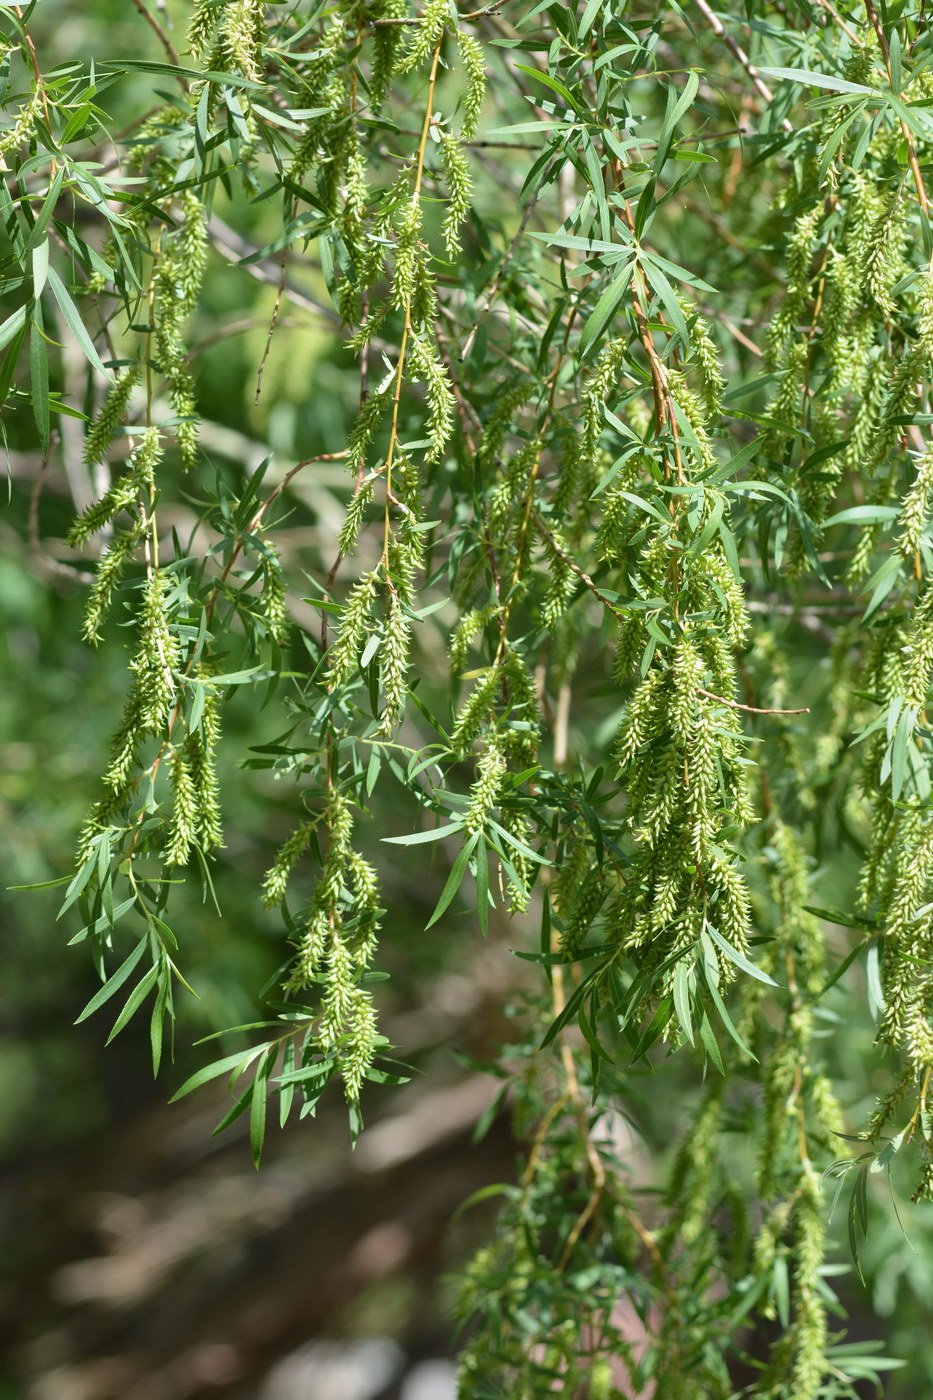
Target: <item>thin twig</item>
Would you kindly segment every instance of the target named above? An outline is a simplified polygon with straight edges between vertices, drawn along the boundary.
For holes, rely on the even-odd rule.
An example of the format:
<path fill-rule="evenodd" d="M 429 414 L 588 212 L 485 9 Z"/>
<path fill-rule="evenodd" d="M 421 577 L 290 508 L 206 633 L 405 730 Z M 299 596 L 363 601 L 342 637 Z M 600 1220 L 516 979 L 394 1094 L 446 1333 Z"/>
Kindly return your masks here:
<path fill-rule="evenodd" d="M 920 168 L 913 134 L 905 120 L 901 117 L 900 126 L 905 141 L 909 164 L 917 191 L 919 200 L 925 214 L 929 218 L 930 208 L 927 194 Z M 865 7 L 876 33 L 885 64 L 889 82 L 894 83 L 889 46 L 879 17 L 871 0 L 865 0 Z"/>
<path fill-rule="evenodd" d="M 761 708 L 742 703 L 726 698 L 698 686 L 698 694 L 733 709 L 753 714 L 768 715 L 789 715 L 810 714 L 809 708 L 793 709 L 779 709 Z"/>
<path fill-rule="evenodd" d="M 74 582 L 89 585 L 94 584 L 95 576 L 56 559 L 43 548 L 39 527 L 39 506 L 49 460 L 45 459 L 41 463 L 33 484 L 28 511 L 28 538 L 33 555 L 46 571 Z"/>
<path fill-rule="evenodd" d="M 532 510 L 532 516 L 539 531 L 555 554 L 581 581 L 588 590 L 622 623 L 628 622 L 628 616 L 616 607 L 606 595 L 602 593 L 591 577 L 579 566 L 569 553 L 562 548 L 551 533 L 540 514 L 537 510 Z"/>
<path fill-rule="evenodd" d="M 165 30 L 157 19 L 151 14 L 142 0 L 131 0 L 137 10 L 143 17 L 158 37 L 171 64 L 176 67 L 181 66 L 180 58 Z"/>
<path fill-rule="evenodd" d="M 255 391 L 254 404 L 258 404 L 261 396 L 263 376 L 277 326 L 284 294 L 287 270 L 288 256 L 287 250 L 282 253 L 279 277 L 274 304 L 264 348 L 257 373 Z"/>
<path fill-rule="evenodd" d="M 759 95 L 770 105 L 774 99 L 774 94 L 764 81 L 746 53 L 734 38 L 726 30 L 717 16 L 705 0 L 696 0 L 696 4 L 716 34 L 730 50 L 747 73 Z M 794 128 L 791 122 L 786 118 L 781 121 L 785 131 L 792 132 Z"/>
<path fill-rule="evenodd" d="M 493 305 L 503 278 L 513 259 L 534 211 L 537 200 L 537 193 L 526 205 L 518 229 L 512 239 L 506 254 L 488 290 L 482 307 L 478 313 L 463 345 L 459 358 L 462 363 L 468 358 L 476 335 L 480 326 Z"/>

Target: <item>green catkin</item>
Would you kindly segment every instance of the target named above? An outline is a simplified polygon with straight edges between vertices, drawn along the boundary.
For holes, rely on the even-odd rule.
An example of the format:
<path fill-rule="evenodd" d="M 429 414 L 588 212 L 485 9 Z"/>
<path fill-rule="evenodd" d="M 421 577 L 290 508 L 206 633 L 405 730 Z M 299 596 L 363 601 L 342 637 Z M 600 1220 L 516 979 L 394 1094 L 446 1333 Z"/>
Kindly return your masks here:
<path fill-rule="evenodd" d="M 139 381 L 142 366 L 136 363 L 119 373 L 96 417 L 86 434 L 84 448 L 84 462 L 90 466 L 102 462 L 107 454 L 114 432 L 124 422 L 132 390 Z"/>
<path fill-rule="evenodd" d="M 199 726 L 189 733 L 186 743 L 186 753 L 197 803 L 197 836 L 203 851 L 224 845 L 219 783 L 216 770 L 216 753 L 220 737 L 220 700 L 215 687 L 206 684 Z M 196 680 L 210 681 L 210 669 L 202 661 L 195 669 Z"/>
<path fill-rule="evenodd" d="M 534 393 L 534 386 L 525 381 L 510 388 L 498 398 L 485 424 L 477 452 L 478 461 L 485 464 L 493 463 L 499 458 L 508 437 L 514 430 L 514 423 L 520 412 Z"/>
<path fill-rule="evenodd" d="M 396 72 L 404 74 L 421 65 L 432 53 L 450 22 L 450 11 L 449 0 L 426 0 L 418 23 L 410 37 L 406 47 L 396 62 Z"/>
<path fill-rule="evenodd" d="M 454 413 L 454 399 L 446 373 L 438 357 L 419 336 L 413 335 L 409 342 L 409 362 L 414 373 L 424 383 L 428 409 L 426 425 L 428 443 L 425 460 L 430 463 L 440 460 L 453 431 Z"/>
<path fill-rule="evenodd" d="M 351 591 L 344 609 L 340 633 L 328 652 L 329 668 L 327 678 L 329 687 L 333 689 L 347 681 L 355 668 L 369 632 L 372 605 L 374 600 L 379 573 L 377 568 L 363 575 Z"/>
<path fill-rule="evenodd" d="M 357 417 L 349 434 L 347 460 L 347 471 L 353 477 L 359 480 L 365 469 L 366 455 L 378 429 L 380 420 L 390 401 L 388 390 L 370 394 Z"/>
<path fill-rule="evenodd" d="M 172 236 L 164 235 L 155 263 L 154 284 L 156 295 L 153 315 L 158 366 L 167 381 L 172 407 L 178 421 L 174 429 L 179 456 L 183 467 L 190 470 L 196 464 L 198 432 L 194 385 L 188 363 L 184 332 L 186 324 L 197 301 L 207 262 L 205 210 L 195 195 L 188 193 L 182 198 L 182 218 L 180 228 Z"/>
<path fill-rule="evenodd" d="M 456 259 L 462 250 L 460 230 L 469 208 L 472 192 L 472 182 L 469 165 L 460 141 L 448 133 L 440 133 L 441 151 L 448 192 L 448 201 L 443 224 L 443 235 L 446 249 L 450 260 Z"/>
<path fill-rule="evenodd" d="M 0 134 L 0 171 L 6 172 L 7 168 L 5 157 L 16 150 L 32 137 L 43 112 L 43 93 L 41 87 L 37 87 L 30 98 L 20 109 L 12 126 Z"/>
<path fill-rule="evenodd" d="M 534 877 L 534 864 L 527 854 L 506 842 L 504 847 L 510 869 L 507 870 L 507 893 L 510 913 L 525 913 L 529 907 L 531 885 Z M 531 825 L 522 813 L 511 808 L 504 808 L 500 814 L 500 823 L 505 831 L 521 845 L 529 848 L 532 837 Z"/>
<path fill-rule="evenodd" d="M 684 312 L 689 317 L 688 326 L 690 337 L 691 359 L 697 370 L 700 383 L 700 396 L 705 407 L 708 419 L 717 419 L 720 414 L 725 381 L 722 374 L 718 349 L 702 316 L 691 305 L 684 303 Z"/>
<path fill-rule="evenodd" d="M 266 907 L 271 907 L 279 903 L 284 899 L 289 878 L 293 869 L 310 845 L 316 823 L 310 821 L 304 823 L 293 832 L 277 852 L 274 863 L 266 875 L 263 888 L 263 901 Z"/>
<path fill-rule="evenodd" d="M 488 818 L 497 805 L 506 772 L 505 758 L 499 745 L 492 740 L 479 758 L 477 769 L 477 777 L 471 789 L 470 801 L 464 822 L 464 829 L 471 835 L 483 830 Z"/>
<path fill-rule="evenodd" d="M 285 578 L 280 559 L 267 544 L 268 553 L 264 559 L 262 592 L 260 599 L 260 609 L 270 635 L 277 645 L 283 646 L 287 643 L 289 632 L 288 611 Z"/>
<path fill-rule="evenodd" d="M 463 65 L 466 81 L 462 104 L 460 127 L 461 141 L 472 142 L 478 129 L 486 93 L 486 75 L 482 47 L 478 40 L 462 31 L 458 31 L 457 40 L 460 57 Z"/>
<path fill-rule="evenodd" d="M 865 259 L 863 264 L 865 283 L 878 308 L 885 317 L 893 317 L 897 312 L 890 291 L 901 274 L 902 262 L 902 248 L 905 232 L 905 205 L 899 189 L 895 189 L 888 196 L 880 210 L 866 241 Z"/>
<path fill-rule="evenodd" d="M 404 610 L 397 589 L 391 586 L 387 592 L 385 626 L 379 650 L 380 668 L 380 683 L 383 707 L 376 733 L 381 737 L 393 733 L 403 718 L 407 694 L 408 662 L 411 634 L 411 624 Z"/>
<path fill-rule="evenodd" d="M 338 539 L 340 554 L 346 556 L 352 554 L 360 534 L 367 508 L 373 500 L 375 481 L 371 479 L 362 483 L 355 491 L 348 507 Z"/>
<path fill-rule="evenodd" d="M 203 62 L 212 47 L 218 23 L 227 0 L 195 0 L 193 11 L 189 24 L 187 35 L 188 48 L 194 57 Z"/>
<path fill-rule="evenodd" d="M 782 367 L 788 343 L 796 336 L 798 320 L 805 308 L 809 287 L 810 274 L 817 242 L 817 232 L 822 210 L 815 207 L 799 217 L 788 240 L 786 260 L 788 283 L 785 295 L 769 332 L 765 361 L 770 370 Z"/>
<path fill-rule="evenodd" d="M 391 287 L 392 301 L 397 309 L 403 310 L 410 306 L 415 294 L 418 265 L 424 262 L 424 251 L 421 240 L 422 226 L 422 215 L 420 201 L 412 200 L 402 215 L 397 232 L 394 269 Z"/>
<path fill-rule="evenodd" d="M 208 260 L 208 239 L 205 207 L 199 198 L 191 191 L 186 191 L 181 199 L 182 221 L 179 242 L 180 264 L 179 284 L 181 292 L 181 311 L 184 316 L 189 316 L 195 311 Z"/>
<path fill-rule="evenodd" d="M 99 643 L 102 624 L 108 612 L 114 590 L 118 585 L 127 566 L 134 556 L 146 529 L 145 520 L 139 519 L 125 530 L 116 532 L 98 564 L 94 582 L 85 611 L 83 634 L 86 640 L 94 644 Z"/>
<path fill-rule="evenodd" d="M 687 1245 L 691 1245 L 708 1226 L 710 1194 L 714 1183 L 717 1164 L 717 1140 L 723 1112 L 722 1087 L 720 1081 L 713 1081 L 703 1095 L 698 1112 L 678 1148 L 665 1193 L 665 1205 L 670 1217 L 659 1241 L 661 1248 L 671 1248 L 678 1233 Z"/>
<path fill-rule="evenodd" d="M 467 751 L 478 736 L 487 718 L 492 711 L 497 690 L 500 689 L 502 677 L 495 666 L 489 668 L 485 675 L 475 686 L 461 707 L 457 715 L 451 737 L 451 746 L 455 753 L 462 755 Z"/>
<path fill-rule="evenodd" d="M 239 72 L 251 82 L 260 83 L 263 75 L 262 49 L 265 37 L 265 0 L 227 0 L 221 22 L 221 50 L 229 62 L 230 70 Z"/>
<path fill-rule="evenodd" d="M 182 866 L 187 864 L 190 847 L 195 837 L 198 818 L 198 801 L 187 752 L 175 749 L 171 757 L 172 819 L 165 859 L 169 866 Z"/>
<path fill-rule="evenodd" d="M 145 430 L 140 446 L 134 450 L 121 477 L 99 501 L 90 505 L 75 521 L 69 530 L 67 541 L 73 547 L 79 547 L 110 523 L 116 515 L 136 504 L 142 494 L 147 502 L 155 484 L 155 472 L 162 458 L 161 439 L 157 428 L 150 427 Z"/>
<path fill-rule="evenodd" d="M 488 515 L 490 525 L 495 531 L 500 528 L 508 516 L 514 513 L 524 500 L 530 477 L 537 468 L 541 451 L 541 443 L 536 440 L 527 443 L 512 457 L 501 482 L 492 492 L 489 499 Z"/>
<path fill-rule="evenodd" d="M 181 652 L 178 642 L 170 630 L 165 596 L 168 584 L 164 573 L 155 570 L 145 584 L 140 618 L 138 650 L 130 666 L 133 677 L 120 725 L 113 741 L 111 761 L 103 779 L 104 784 L 113 794 L 123 789 L 129 781 L 138 748 L 147 735 L 161 734 L 165 728 L 176 697 L 176 675 L 181 665 Z"/>
<path fill-rule="evenodd" d="M 596 464 L 600 439 L 605 421 L 605 399 L 616 386 L 628 349 L 626 342 L 622 339 L 609 342 L 600 353 L 593 371 L 584 384 L 583 403 L 583 428 L 580 451 L 585 464 L 592 465 Z"/>
<path fill-rule="evenodd" d="M 396 64 L 403 37 L 404 26 L 396 22 L 404 18 L 408 12 L 405 0 L 381 0 L 378 18 L 384 22 L 374 26 L 374 46 L 369 85 L 371 106 L 375 112 L 381 111 L 387 88 Z"/>
<path fill-rule="evenodd" d="M 550 630 L 565 611 L 578 585 L 578 579 L 568 561 L 572 556 L 567 547 L 567 543 L 557 530 L 551 530 L 551 535 L 554 545 L 549 548 L 548 574 L 549 578 L 548 590 L 541 608 L 542 624 Z"/>
<path fill-rule="evenodd" d="M 623 558 L 628 546 L 631 532 L 626 527 L 631 508 L 630 501 L 621 493 L 627 486 L 606 493 L 603 499 L 603 510 L 595 542 L 597 557 L 604 562 L 613 563 Z M 633 618 L 625 624 L 626 634 L 638 634 L 640 630 L 637 620 Z M 616 674 L 627 675 L 634 667 L 634 661 Z"/>
<path fill-rule="evenodd" d="M 449 646 L 449 657 L 452 678 L 456 679 L 465 668 L 469 649 L 489 623 L 499 615 L 500 609 L 495 605 L 490 604 L 481 609 L 473 609 L 463 613 L 452 634 Z"/>
<path fill-rule="evenodd" d="M 181 657 L 179 644 L 170 630 L 166 594 L 169 584 L 168 576 L 162 571 L 154 571 L 145 588 L 142 612 L 140 649 L 137 659 L 131 665 L 143 694 L 142 698 L 144 721 L 147 729 L 153 733 L 159 732 L 165 725 L 176 694 L 175 676 L 180 666 Z"/>
<path fill-rule="evenodd" d="M 300 937 L 288 986 L 296 991 L 319 978 L 321 986 L 321 1013 L 315 1030 L 315 1043 L 325 1057 L 333 1059 L 341 1071 L 347 1101 L 355 1104 L 370 1068 L 378 1042 L 375 1012 L 370 994 L 359 984 L 371 958 L 378 925 L 378 889 L 373 869 L 353 851 L 350 842 L 354 820 L 346 797 L 334 790 L 322 815 L 327 834 L 326 854 L 304 931 Z M 307 826 L 299 830 L 281 850 L 266 885 L 267 900 L 279 898 L 289 871 L 306 847 Z"/>
<path fill-rule="evenodd" d="M 826 1369 L 826 1351 L 828 1336 L 826 1307 L 821 1288 L 820 1271 L 823 1266 L 825 1233 L 819 1179 L 809 1165 L 804 1173 L 792 1214 L 795 1247 L 793 1357 L 790 1391 L 795 1400 L 816 1400 Z"/>

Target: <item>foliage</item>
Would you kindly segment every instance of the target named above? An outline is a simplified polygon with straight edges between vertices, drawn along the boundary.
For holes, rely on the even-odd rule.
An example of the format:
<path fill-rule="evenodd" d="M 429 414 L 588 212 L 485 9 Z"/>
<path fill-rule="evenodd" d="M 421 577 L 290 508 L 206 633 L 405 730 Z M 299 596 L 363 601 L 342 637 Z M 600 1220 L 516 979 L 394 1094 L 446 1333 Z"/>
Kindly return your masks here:
<path fill-rule="evenodd" d="M 240 1047 L 195 1071 L 178 1094 L 225 1075 L 259 1161 L 271 1093 L 285 1122 L 339 1080 L 356 1134 L 364 1085 L 405 1077 L 378 1025 L 380 885 L 392 858 L 435 856 L 446 871 L 426 929 L 468 908 L 483 935 L 515 916 L 513 939 L 541 979 L 500 1068 L 529 1156 L 491 1243 L 462 1280 L 464 1395 L 698 1396 L 843 1397 L 893 1363 L 834 1331 L 822 1172 L 840 1177 L 857 1259 L 866 1227 L 868 1182 L 909 1152 L 918 1201 L 933 1195 L 931 977 L 933 862 L 927 700 L 933 666 L 931 372 L 933 248 L 924 178 L 933 52 L 920 9 L 760 4 L 744 20 L 671 6 L 541 4 L 522 15 L 389 0 L 267 6 L 255 0 L 195 0 L 180 39 L 139 3 L 158 56 L 43 65 L 40 8 L 4 9 L 4 395 L 14 410 L 8 437 L 49 457 L 81 423 L 85 466 L 96 486 L 45 567 L 72 574 L 96 555 L 83 632 L 93 645 L 125 628 L 131 654 L 124 709 L 62 902 L 102 977 L 84 1017 L 107 1007 L 114 1035 L 146 1007 L 156 1071 L 186 973 L 170 908 L 186 869 L 209 891 L 226 832 L 217 765 L 228 702 L 257 686 L 275 726 L 243 764 L 297 783 L 304 815 L 273 858 L 261 893 L 283 916 L 289 949 Z M 208 437 L 207 401 L 239 431 L 244 407 L 224 401 L 224 366 L 234 341 L 199 340 L 199 322 L 229 271 L 276 287 L 259 342 L 257 392 L 307 352 L 282 313 L 290 301 L 341 334 L 339 404 L 319 408 L 330 437 L 230 469 Z M 639 1197 L 618 1125 L 634 1066 L 660 1076 L 674 1052 L 701 1084 L 660 1201 Z M 849 1155 L 828 1040 L 865 977 L 886 1082 Z M 112 119 L 121 84 L 151 77 L 153 102 Z M 401 790 L 410 829 L 394 834 L 384 814 Z M 297 545 L 287 527 L 292 508 L 311 517 Z M 816 863 L 832 893 L 825 908 L 811 887 Z"/>

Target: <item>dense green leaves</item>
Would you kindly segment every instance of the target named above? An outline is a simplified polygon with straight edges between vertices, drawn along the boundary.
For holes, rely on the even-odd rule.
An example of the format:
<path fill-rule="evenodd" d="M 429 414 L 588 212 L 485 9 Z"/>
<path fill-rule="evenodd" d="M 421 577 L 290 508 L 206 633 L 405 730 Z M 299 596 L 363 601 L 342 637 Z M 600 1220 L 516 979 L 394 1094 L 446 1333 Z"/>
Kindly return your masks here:
<path fill-rule="evenodd" d="M 60 914 L 79 918 L 102 983 L 80 1020 L 111 1004 L 111 1039 L 147 1007 L 156 1070 L 191 934 L 167 922 L 176 884 L 192 877 L 223 908 L 224 802 L 217 771 L 226 707 L 251 703 L 275 736 L 242 762 L 298 787 L 301 815 L 270 856 L 262 899 L 282 911 L 284 952 L 263 1019 L 243 1025 L 178 1094 L 227 1076 L 232 1101 L 217 1130 L 247 1114 L 258 1165 L 274 1092 L 282 1124 L 339 1083 L 355 1136 L 365 1086 L 403 1079 L 379 1030 L 381 927 L 396 864 L 422 877 L 419 929 L 478 948 L 507 936 L 534 982 L 503 1069 L 530 1155 L 522 1185 L 507 1193 L 500 1233 L 466 1278 L 460 1310 L 480 1323 L 463 1356 L 464 1394 L 594 1396 L 650 1390 L 661 1400 L 732 1396 L 745 1325 L 779 1317 L 782 1335 L 761 1347 L 759 1393 L 770 1400 L 845 1397 L 884 1363 L 834 1339 L 821 1170 L 845 1121 L 830 1079 L 824 1032 L 847 996 L 863 1001 L 899 1065 L 868 1126 L 870 1152 L 833 1170 L 850 1184 L 852 1249 L 868 1228 L 871 1179 L 910 1157 L 924 1198 L 931 1186 L 933 866 L 928 705 L 933 659 L 933 451 L 927 445 L 933 318 L 927 191 L 931 41 L 915 8 L 755 7 L 744 16 L 545 0 L 524 13 L 347 0 L 330 7 L 195 0 L 159 53 L 45 65 L 27 14 L 3 13 L 11 80 L 4 128 L 2 388 L 21 446 L 64 466 L 77 509 L 57 569 L 93 568 L 84 635 L 127 643 L 127 695 Z M 681 1075 L 669 1185 L 647 1222 L 607 1122 L 635 1075 Z M 259 407 L 230 403 L 226 380 L 243 335 Z M 618 1320 L 619 1298 L 657 1334 L 643 1348 Z M 40 555 L 39 474 L 28 527 Z M 249 313 L 207 328 L 235 297 Z M 737 1120 L 754 1154 L 731 1150 Z"/>

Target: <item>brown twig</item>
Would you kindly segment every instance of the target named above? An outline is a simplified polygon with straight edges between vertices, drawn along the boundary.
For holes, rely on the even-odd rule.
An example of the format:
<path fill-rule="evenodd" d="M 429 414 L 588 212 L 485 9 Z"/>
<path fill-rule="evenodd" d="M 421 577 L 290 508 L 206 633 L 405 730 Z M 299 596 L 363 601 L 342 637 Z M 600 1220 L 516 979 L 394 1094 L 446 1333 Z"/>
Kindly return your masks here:
<path fill-rule="evenodd" d="M 556 540 L 537 510 L 533 510 L 532 515 L 538 530 L 554 553 L 581 581 L 588 590 L 621 622 L 626 623 L 629 617 L 616 607 L 606 595 L 602 593 L 591 577 L 580 567 L 568 552 L 564 550 Z"/>
<path fill-rule="evenodd" d="M 260 400 L 264 373 L 279 319 L 283 297 L 285 292 L 288 258 L 287 249 L 282 254 L 279 277 L 272 314 L 264 348 L 257 373 L 254 404 L 258 404 Z"/>
<path fill-rule="evenodd" d="M 768 715 L 797 715 L 810 713 L 809 708 L 793 709 L 777 709 L 761 708 L 738 702 L 718 695 L 703 688 L 698 688 L 698 694 L 730 708 L 753 714 Z"/>
<path fill-rule="evenodd" d="M 151 14 L 142 0 L 131 0 L 135 7 L 156 34 L 171 64 L 176 67 L 181 66 L 180 58 L 164 28 L 156 18 Z"/>
<path fill-rule="evenodd" d="M 774 94 L 764 81 L 747 54 L 727 30 L 705 0 L 696 0 L 696 4 L 716 34 L 730 50 L 748 75 L 760 96 L 769 104 L 774 101 Z M 793 132 L 793 124 L 786 118 L 781 121 L 785 131 Z"/>
<path fill-rule="evenodd" d="M 49 460 L 45 457 L 40 465 L 35 478 L 30 496 L 28 512 L 28 536 L 30 547 L 35 557 L 44 569 L 48 572 L 81 584 L 89 585 L 94 583 L 95 576 L 56 559 L 43 548 L 39 527 L 39 506 Z"/>
<path fill-rule="evenodd" d="M 908 161 L 917 191 L 919 200 L 925 214 L 929 218 L 930 210 L 928 198 L 918 160 L 913 134 L 906 122 L 901 118 L 900 125 L 906 145 Z M 889 82 L 894 83 L 888 43 L 880 20 L 872 0 L 865 0 L 865 7 L 875 31 L 884 60 Z"/>

